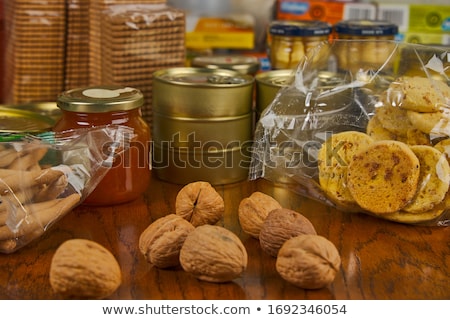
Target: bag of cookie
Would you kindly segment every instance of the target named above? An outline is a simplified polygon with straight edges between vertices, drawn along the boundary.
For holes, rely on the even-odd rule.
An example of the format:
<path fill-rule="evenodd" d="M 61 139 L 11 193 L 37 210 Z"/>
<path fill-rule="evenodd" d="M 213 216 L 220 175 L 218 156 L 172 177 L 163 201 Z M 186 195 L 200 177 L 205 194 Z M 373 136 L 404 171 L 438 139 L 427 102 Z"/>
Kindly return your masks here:
<path fill-rule="evenodd" d="M 119 126 L 94 127 L 70 130 L 57 133 L 51 131 L 33 135 L 22 135 L 13 134 L 8 138 L 3 134 L 0 144 L 0 253 L 11 253 L 16 251 L 42 236 L 53 224 L 83 202 L 113 165 L 114 158 L 128 148 L 133 131 L 129 127 Z"/>
<path fill-rule="evenodd" d="M 278 183 L 285 184 L 300 194 L 317 200 L 344 211 L 365 213 L 400 223 L 439 226 L 450 225 L 450 57 L 450 51 L 444 48 L 385 41 L 361 40 L 336 40 L 332 42 L 324 42 L 309 52 L 295 70 L 295 79 L 291 84 L 280 89 L 272 102 L 266 107 L 256 126 L 249 179 L 263 178 Z M 385 48 L 376 54 L 367 50 L 375 46 Z"/>

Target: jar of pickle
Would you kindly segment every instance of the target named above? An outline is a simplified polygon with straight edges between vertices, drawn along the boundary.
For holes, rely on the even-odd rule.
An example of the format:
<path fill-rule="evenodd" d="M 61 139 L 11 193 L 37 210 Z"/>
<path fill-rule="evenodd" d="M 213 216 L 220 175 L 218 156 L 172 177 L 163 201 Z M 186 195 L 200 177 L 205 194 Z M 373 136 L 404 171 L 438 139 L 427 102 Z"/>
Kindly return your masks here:
<path fill-rule="evenodd" d="M 328 40 L 332 30 L 332 26 L 323 21 L 309 20 L 289 21 L 282 20 L 278 21 L 274 21 L 270 24 L 269 29 L 268 45 L 269 51 L 269 57 L 272 69 L 294 69 L 306 54 L 309 49 L 313 48 L 322 42 Z"/>
<path fill-rule="evenodd" d="M 388 66 L 392 63 L 388 60 L 395 46 L 395 37 L 398 32 L 398 26 L 390 22 L 382 20 L 344 20 L 334 24 L 334 35 L 337 40 L 344 40 L 343 42 L 337 41 L 336 46 L 337 57 L 340 69 L 355 71 L 362 69 L 377 69 L 384 65 Z"/>
<path fill-rule="evenodd" d="M 89 205 L 113 205 L 131 201 L 139 197 L 148 187 L 150 176 L 150 155 L 149 151 L 150 133 L 149 126 L 141 116 L 141 108 L 144 102 L 143 94 L 137 89 L 128 87 L 106 86 L 99 86 L 95 87 L 79 88 L 64 92 L 58 97 L 57 104 L 61 111 L 61 117 L 54 127 L 55 133 L 72 129 L 98 127 L 108 125 L 119 125 L 131 128 L 133 132 L 129 147 L 115 157 L 112 166 L 96 187 L 87 197 L 83 203 Z"/>

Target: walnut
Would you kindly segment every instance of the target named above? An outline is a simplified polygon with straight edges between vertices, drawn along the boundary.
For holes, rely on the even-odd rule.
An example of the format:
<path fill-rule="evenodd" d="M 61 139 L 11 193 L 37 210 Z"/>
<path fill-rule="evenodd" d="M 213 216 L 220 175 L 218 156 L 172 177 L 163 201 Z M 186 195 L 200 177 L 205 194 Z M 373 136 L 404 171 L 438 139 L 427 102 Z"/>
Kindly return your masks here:
<path fill-rule="evenodd" d="M 145 229 L 140 236 L 139 241 L 139 248 L 141 252 L 145 257 L 148 262 L 159 268 L 165 268 L 174 267 L 179 265 L 179 252 L 189 232 L 195 229 L 193 225 L 181 217 L 175 214 L 170 214 L 156 220 Z"/>
<path fill-rule="evenodd" d="M 241 200 L 238 210 L 238 216 L 241 227 L 244 232 L 257 239 L 259 239 L 259 236 L 262 225 L 268 214 L 271 211 L 282 207 L 277 200 L 266 194 L 257 191 L 253 193 L 248 197 Z"/>
<path fill-rule="evenodd" d="M 340 267 L 341 261 L 338 251 L 334 244 L 324 237 L 317 235 L 299 235 L 286 241 L 280 249 L 276 261 L 276 270 L 283 279 L 299 287 L 306 289 L 317 289 L 322 288 L 333 282 Z"/>
<path fill-rule="evenodd" d="M 178 192 L 175 205 L 176 209 L 176 214 L 182 217 L 191 223 L 195 227 L 206 224 L 215 224 L 223 217 L 224 211 L 224 202 L 222 198 L 210 183 L 202 181 L 198 181 L 190 183 L 185 186 Z"/>
<path fill-rule="evenodd" d="M 295 236 L 302 234 L 317 234 L 315 229 L 311 222 L 306 217 L 299 213 L 289 209 L 281 208 L 270 211 L 261 228 L 259 239 L 262 250 L 272 256 L 276 257 L 280 248 L 284 243 L 287 240 Z"/>
<path fill-rule="evenodd" d="M 232 232 L 224 227 L 214 225 L 203 225 L 198 227 L 188 235 L 180 251 L 180 262 L 183 269 L 198 279 L 211 282 L 228 282 L 240 276 L 245 270 L 247 266 L 248 255 L 246 250 L 240 239 Z"/>
<path fill-rule="evenodd" d="M 64 298 L 79 299 L 102 299 L 111 295 L 120 286 L 122 279 L 120 267 L 117 261 L 110 251 L 94 241 L 83 239 L 72 239 L 66 241 L 59 246 L 52 258 L 50 269 L 50 283 L 53 290 Z"/>

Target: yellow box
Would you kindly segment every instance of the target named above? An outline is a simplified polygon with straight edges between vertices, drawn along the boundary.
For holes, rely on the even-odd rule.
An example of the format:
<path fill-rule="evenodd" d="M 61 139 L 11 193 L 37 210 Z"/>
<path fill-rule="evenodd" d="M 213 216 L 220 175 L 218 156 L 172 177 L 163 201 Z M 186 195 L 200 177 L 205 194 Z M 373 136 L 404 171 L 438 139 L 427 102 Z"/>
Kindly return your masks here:
<path fill-rule="evenodd" d="M 194 27 L 186 30 L 186 47 L 190 49 L 253 49 L 255 37 L 254 32 L 254 23 L 253 18 L 246 15 L 235 17 L 196 17 Z"/>

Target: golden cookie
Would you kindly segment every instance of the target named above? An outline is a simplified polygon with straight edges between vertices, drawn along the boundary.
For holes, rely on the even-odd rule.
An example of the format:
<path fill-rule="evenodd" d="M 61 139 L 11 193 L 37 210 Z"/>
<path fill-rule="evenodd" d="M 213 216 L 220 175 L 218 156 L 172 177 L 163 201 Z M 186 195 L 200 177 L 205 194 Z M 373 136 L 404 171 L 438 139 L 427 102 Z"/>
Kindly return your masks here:
<path fill-rule="evenodd" d="M 381 215 L 399 211 L 411 201 L 416 193 L 420 172 L 420 164 L 418 158 L 410 148 L 404 143 L 398 141 L 388 140 L 374 142 L 361 152 L 355 155 L 349 164 L 347 174 L 347 185 L 351 194 L 360 207 L 370 212 Z"/>
<path fill-rule="evenodd" d="M 435 112 L 449 103 L 450 91 L 450 87 L 444 82 L 439 80 L 416 76 L 417 77 L 402 77 L 391 83 L 390 88 L 389 86 L 387 100 L 405 109 L 420 112 Z"/>
<path fill-rule="evenodd" d="M 426 222 L 437 218 L 445 211 L 441 209 L 432 209 L 432 210 L 420 213 L 411 213 L 402 211 L 388 214 L 384 214 L 383 217 L 388 220 L 402 223 L 415 224 Z"/>
<path fill-rule="evenodd" d="M 409 129 L 407 133 L 406 140 L 401 142 L 404 142 L 409 145 L 427 145 L 431 146 L 430 136 L 427 134 L 423 132 L 418 129 Z"/>
<path fill-rule="evenodd" d="M 407 110 L 407 117 L 414 127 L 423 132 L 429 135 L 433 130 L 441 122 L 439 121 L 445 120 L 441 111 L 426 113 Z"/>
<path fill-rule="evenodd" d="M 419 187 L 413 199 L 407 206 L 403 208 L 403 211 L 411 213 L 420 213 L 432 210 L 435 206 L 443 201 L 449 188 L 450 178 L 450 166 L 444 154 L 435 148 L 430 146 L 411 146 L 411 149 L 419 160 L 420 164 Z"/>
<path fill-rule="evenodd" d="M 373 139 L 365 133 L 354 131 L 345 131 L 333 135 L 323 143 L 318 155 L 319 182 L 322 189 L 330 199 L 338 205 L 345 208 L 352 209 L 356 203 L 347 188 L 347 167 L 354 154 L 359 152 L 373 142 Z"/>
<path fill-rule="evenodd" d="M 413 128 L 413 127 L 407 116 L 407 112 L 403 109 L 398 107 L 389 105 L 384 105 L 386 106 L 379 107 L 375 109 L 375 113 L 379 120 L 382 126 L 389 131 L 399 136 L 406 136 L 409 129 Z"/>
<path fill-rule="evenodd" d="M 397 135 L 383 127 L 381 121 L 380 121 L 378 116 L 375 114 L 368 122 L 366 129 L 366 133 L 375 140 L 397 140 Z"/>

